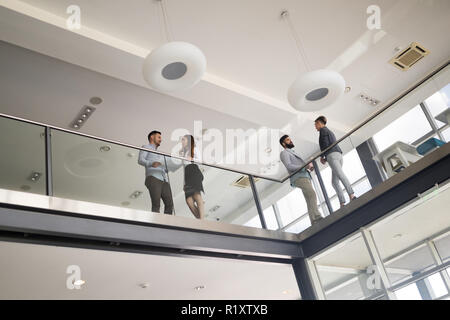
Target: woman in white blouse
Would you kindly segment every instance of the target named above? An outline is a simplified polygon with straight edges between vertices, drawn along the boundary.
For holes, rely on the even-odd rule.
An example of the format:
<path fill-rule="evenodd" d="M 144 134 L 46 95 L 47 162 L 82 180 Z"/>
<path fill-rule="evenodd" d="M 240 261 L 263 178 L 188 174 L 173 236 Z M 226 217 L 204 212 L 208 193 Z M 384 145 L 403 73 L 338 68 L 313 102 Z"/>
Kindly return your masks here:
<path fill-rule="evenodd" d="M 184 187 L 186 202 L 191 211 L 197 219 L 204 219 L 204 204 L 201 193 L 202 191 L 204 192 L 202 183 L 203 179 L 203 175 L 198 166 L 198 165 L 192 162 L 183 161 L 184 171 Z M 179 155 L 190 160 L 200 160 L 200 156 L 195 146 L 194 136 L 190 135 L 184 135 L 181 142 L 182 148 Z"/>

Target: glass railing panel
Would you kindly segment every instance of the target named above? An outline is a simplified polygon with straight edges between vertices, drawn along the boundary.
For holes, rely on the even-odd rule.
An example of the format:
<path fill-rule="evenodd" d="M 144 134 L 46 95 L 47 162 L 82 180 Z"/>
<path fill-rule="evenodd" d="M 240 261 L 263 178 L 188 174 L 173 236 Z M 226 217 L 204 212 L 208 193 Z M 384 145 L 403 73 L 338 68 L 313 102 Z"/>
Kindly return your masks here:
<path fill-rule="evenodd" d="M 134 209 L 150 211 L 150 197 L 145 185 L 145 170 L 138 163 L 139 150 L 101 141 L 96 139 L 81 136 L 57 130 L 52 130 L 52 157 L 53 179 L 53 195 L 57 197 L 116 206 Z"/>
<path fill-rule="evenodd" d="M 307 228 L 311 225 L 310 217 L 308 211 L 308 206 L 303 189 L 306 193 L 306 196 L 312 198 L 310 206 L 317 211 L 315 217 L 325 217 L 328 213 L 322 192 L 314 170 L 312 170 L 304 176 L 299 176 L 298 179 L 289 179 L 283 183 L 266 180 L 262 179 L 260 183 L 256 185 L 261 201 L 261 203 L 268 228 L 274 230 L 278 229 L 289 232 L 297 233 Z"/>
<path fill-rule="evenodd" d="M 46 194 L 45 138 L 45 128 L 41 126 L 31 124 L 16 120 L 0 117 L 0 148 L 1 152 L 0 161 L 0 188 L 40 194 Z"/>
<path fill-rule="evenodd" d="M 352 141 L 352 135 L 337 144 L 340 151 L 331 152 L 324 157 L 320 157 L 317 161 L 324 185 L 332 206 L 333 211 L 337 211 L 341 208 L 341 204 L 349 204 L 352 196 L 358 197 L 372 189 L 371 185 L 368 181 L 365 170 L 357 151 Z"/>
<path fill-rule="evenodd" d="M 181 216 L 214 221 L 220 221 L 232 224 L 247 225 L 253 218 L 256 221 L 250 222 L 251 226 L 260 226 L 259 218 L 251 187 L 249 181 L 249 176 L 217 168 L 199 164 L 192 163 L 188 161 L 168 158 L 167 160 L 174 163 L 174 170 L 168 172 L 172 188 L 176 215 Z M 257 184 L 259 183 L 258 179 L 255 179 Z"/>

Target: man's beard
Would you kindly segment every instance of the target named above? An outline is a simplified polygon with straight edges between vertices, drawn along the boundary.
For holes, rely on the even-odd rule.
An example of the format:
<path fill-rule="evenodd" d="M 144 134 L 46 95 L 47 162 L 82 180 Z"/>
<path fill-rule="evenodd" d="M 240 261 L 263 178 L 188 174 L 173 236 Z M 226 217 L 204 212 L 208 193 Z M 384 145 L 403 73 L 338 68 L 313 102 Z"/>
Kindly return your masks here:
<path fill-rule="evenodd" d="M 286 144 L 286 148 L 290 149 L 294 148 L 294 144 L 291 142 L 290 144 Z"/>

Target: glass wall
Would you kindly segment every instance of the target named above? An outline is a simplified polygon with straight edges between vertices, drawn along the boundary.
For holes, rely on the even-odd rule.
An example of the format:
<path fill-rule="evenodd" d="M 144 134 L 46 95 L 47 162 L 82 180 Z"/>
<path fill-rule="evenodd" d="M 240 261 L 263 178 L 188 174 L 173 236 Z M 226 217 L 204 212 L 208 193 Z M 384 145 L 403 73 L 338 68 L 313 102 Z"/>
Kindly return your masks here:
<path fill-rule="evenodd" d="M 368 298 L 374 295 L 382 294 L 381 288 L 372 284 L 371 279 L 373 264 L 361 234 L 357 234 L 341 244 L 319 256 L 313 261 L 326 299 L 331 300 L 356 300 Z"/>
<path fill-rule="evenodd" d="M 363 239 L 363 234 L 359 232 L 349 237 L 318 254 L 310 259 L 311 273 L 317 273 L 320 282 L 315 282 L 316 290 L 320 291 L 326 299 L 377 299 L 381 296 L 388 296 L 384 288 L 388 288 L 390 299 L 418 299 L 422 300 L 439 299 L 448 299 L 450 291 L 449 257 L 450 247 L 450 217 L 446 209 L 450 204 L 450 182 L 428 191 L 426 196 L 419 197 L 372 224 L 366 227 L 366 236 L 372 237 L 374 246 L 369 246 Z M 378 266 L 369 256 L 380 256 L 383 265 Z M 378 290 L 372 290 L 377 278 L 379 282 Z M 369 284 L 365 288 L 362 284 Z"/>

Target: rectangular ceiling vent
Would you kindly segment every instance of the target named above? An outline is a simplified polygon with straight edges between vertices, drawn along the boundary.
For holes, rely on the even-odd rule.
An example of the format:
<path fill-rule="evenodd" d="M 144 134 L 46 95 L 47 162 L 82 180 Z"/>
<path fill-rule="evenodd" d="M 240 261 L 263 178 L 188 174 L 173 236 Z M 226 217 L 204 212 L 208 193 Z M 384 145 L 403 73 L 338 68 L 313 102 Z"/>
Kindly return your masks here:
<path fill-rule="evenodd" d="M 409 70 L 410 68 L 424 57 L 429 54 L 429 51 L 419 44 L 414 41 L 409 47 L 401 52 L 389 61 L 392 65 L 403 71 Z"/>
<path fill-rule="evenodd" d="M 249 177 L 250 176 L 244 175 L 240 177 L 236 180 L 236 181 L 232 183 L 232 185 L 238 187 L 242 188 L 246 188 L 250 186 L 250 182 Z M 255 182 L 259 180 L 258 178 L 254 178 L 254 180 Z"/>

